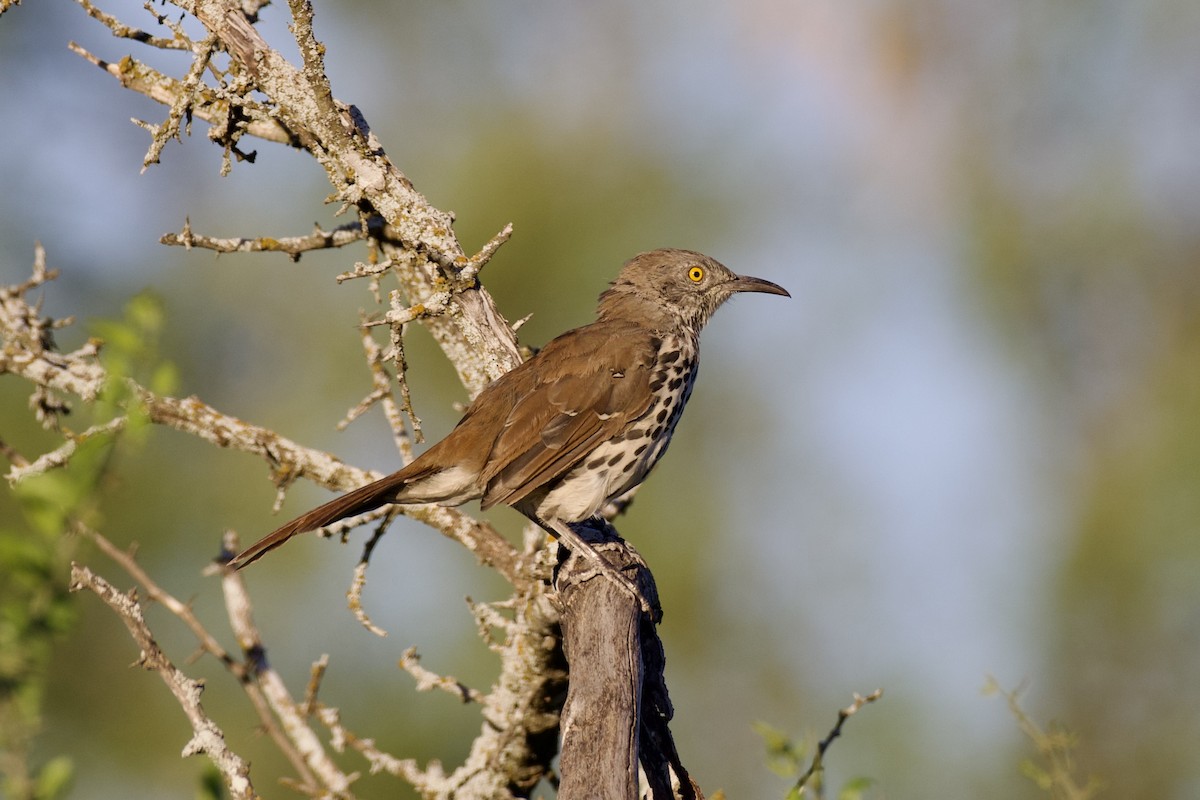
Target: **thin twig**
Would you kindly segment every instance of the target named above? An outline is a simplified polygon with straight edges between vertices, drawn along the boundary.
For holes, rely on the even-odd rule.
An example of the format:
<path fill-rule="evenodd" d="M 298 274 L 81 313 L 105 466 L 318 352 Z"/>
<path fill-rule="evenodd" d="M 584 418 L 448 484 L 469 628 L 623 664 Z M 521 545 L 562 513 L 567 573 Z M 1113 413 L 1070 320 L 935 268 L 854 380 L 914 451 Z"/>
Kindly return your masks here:
<path fill-rule="evenodd" d="M 407 781 L 427 796 L 450 797 L 454 794 L 447 790 L 448 781 L 440 765 L 432 761 L 425 770 L 420 769 L 414 759 L 406 758 L 402 759 L 382 751 L 376 746 L 373 739 L 360 738 L 342 724 L 339 711 L 335 708 L 322 706 L 316 710 L 316 719 L 330 731 L 331 744 L 337 752 L 343 752 L 347 746 L 360 753 L 369 763 L 371 775 L 382 772 L 393 775 Z"/>
<path fill-rule="evenodd" d="M 459 269 L 457 277 L 460 281 L 474 283 L 480 270 L 486 265 L 497 251 L 511 236 L 513 232 L 513 224 L 508 222 L 503 229 L 494 236 L 481 248 L 479 252 L 469 258 L 467 263 Z"/>
<path fill-rule="evenodd" d="M 186 50 L 191 49 L 192 43 L 188 38 L 180 36 L 176 31 L 176 37 L 168 38 L 152 36 L 141 29 L 124 24 L 115 17 L 98 8 L 88 0 L 76 0 L 88 15 L 100 22 L 110 29 L 114 36 L 134 40 L 152 47 L 167 50 Z"/>
<path fill-rule="evenodd" d="M 165 245 L 207 249 L 222 253 L 279 252 L 287 254 L 295 260 L 303 253 L 314 250 L 337 248 L 365 239 L 368 235 L 357 222 L 339 226 L 330 231 L 324 230 L 316 224 L 312 233 L 304 236 L 284 237 L 245 237 L 223 238 L 200 235 L 191 230 L 190 220 L 186 220 L 181 233 L 167 233 L 160 237 L 159 242 Z"/>
<path fill-rule="evenodd" d="M 488 699 L 486 694 L 470 687 L 454 677 L 437 674 L 421 666 L 417 647 L 409 647 L 401 656 L 398 665 L 413 677 L 418 691 L 440 690 L 454 696 L 465 703 L 469 702 L 482 703 Z"/>
<path fill-rule="evenodd" d="M 1047 791 L 1054 800 L 1089 800 L 1099 794 L 1103 787 L 1103 783 L 1097 776 L 1089 776 L 1082 784 L 1076 776 L 1077 768 L 1071 751 L 1077 740 L 1072 733 L 1053 723 L 1048 731 L 1039 725 L 1020 705 L 1020 696 L 1025 688 L 1024 683 L 1011 691 L 1003 690 L 996 679 L 989 676 L 985 689 L 986 693 L 1000 693 L 1005 699 L 1009 709 L 1020 729 L 1035 746 L 1042 761 L 1042 766 L 1027 760 L 1023 765 L 1023 770 L 1042 790 Z"/>
<path fill-rule="evenodd" d="M 808 769 L 797 781 L 792 791 L 802 797 L 809 781 L 817 775 L 819 788 L 819 776 L 824 770 L 824 755 L 835 739 L 839 737 L 844 723 L 864 706 L 877 700 L 882 696 L 883 690 L 879 688 L 865 696 L 854 693 L 852 703 L 848 706 L 839 710 L 837 722 L 826 736 L 817 744 L 817 751 Z"/>
<path fill-rule="evenodd" d="M 4 477 L 13 486 L 32 475 L 39 475 L 51 470 L 65 466 L 75 453 L 79 445 L 92 438 L 113 434 L 123 430 L 127 422 L 127 417 L 119 416 L 105 423 L 92 426 L 81 433 L 73 436 L 56 449 L 43 454 L 33 461 L 21 466 L 14 465 Z"/>
<path fill-rule="evenodd" d="M 330 658 L 328 654 L 322 654 L 318 660 L 311 665 L 310 672 L 310 678 L 306 688 L 305 697 L 302 707 L 302 712 L 305 717 L 311 717 L 317 709 L 317 700 L 321 683 L 328 668 Z"/>
<path fill-rule="evenodd" d="M 360 624 L 370 632 L 382 638 L 388 635 L 386 630 L 373 623 L 362 604 L 362 593 L 366 584 L 366 572 L 369 566 L 367 561 L 363 560 L 356 565 L 353 574 L 351 585 L 347 592 L 347 600 L 348 606 Z M 378 531 L 368 543 L 374 542 L 378 536 Z"/>
<path fill-rule="evenodd" d="M 204 102 L 201 93 L 203 75 L 218 44 L 217 38 L 210 35 L 193 47 L 194 59 L 177 92 L 170 106 L 166 120 L 159 125 L 142 125 L 153 133 L 152 141 L 143 159 L 142 173 L 146 171 L 151 165 L 159 163 L 162 151 L 171 139 L 181 142 L 180 125 L 185 118 L 190 119 L 193 107 Z"/>
<path fill-rule="evenodd" d="M 372 391 L 350 411 L 336 427 L 341 431 L 377 403 L 381 404 L 393 436 L 393 440 L 404 464 L 410 463 L 413 458 L 412 440 L 423 441 L 421 422 L 412 407 L 411 398 L 404 371 L 403 343 L 393 335 L 392 348 L 399 348 L 399 354 L 396 358 L 399 364 L 396 380 L 401 392 L 401 400 L 398 404 L 393 394 L 391 377 L 383 366 L 384 354 L 362 319 L 362 344 L 372 380 Z M 413 430 L 413 437 L 409 436 L 401 414 L 406 414 Z"/>
<path fill-rule="evenodd" d="M 389 272 L 394 266 L 393 262 L 386 260 L 381 262 L 371 263 L 356 262 L 352 269 L 339 274 L 334 278 L 338 284 L 352 280 L 365 277 L 375 279 Z"/>

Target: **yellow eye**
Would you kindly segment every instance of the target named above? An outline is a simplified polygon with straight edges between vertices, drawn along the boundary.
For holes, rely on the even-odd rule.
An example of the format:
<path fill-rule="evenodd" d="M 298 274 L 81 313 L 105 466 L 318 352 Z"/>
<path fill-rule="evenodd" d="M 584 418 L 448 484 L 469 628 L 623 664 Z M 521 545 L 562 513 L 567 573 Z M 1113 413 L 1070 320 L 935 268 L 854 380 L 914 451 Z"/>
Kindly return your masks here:
<path fill-rule="evenodd" d="M 704 278 L 705 274 L 703 268 L 696 266 L 692 266 L 688 272 L 688 276 L 691 281 L 698 284 Z"/>

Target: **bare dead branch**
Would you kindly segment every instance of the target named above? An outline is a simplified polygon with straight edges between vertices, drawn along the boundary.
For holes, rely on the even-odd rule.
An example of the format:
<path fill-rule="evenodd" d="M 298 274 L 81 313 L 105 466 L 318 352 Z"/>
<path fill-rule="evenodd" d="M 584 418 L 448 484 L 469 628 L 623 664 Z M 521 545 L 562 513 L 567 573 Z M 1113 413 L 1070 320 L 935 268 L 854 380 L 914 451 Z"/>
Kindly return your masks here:
<path fill-rule="evenodd" d="M 71 437 L 61 446 L 40 456 L 34 461 L 19 466 L 14 464 L 5 477 L 10 485 L 15 485 L 31 475 L 40 474 L 66 465 L 75 453 L 79 445 L 91 438 L 109 436 L 123 429 L 127 418 L 122 416 L 105 423 L 92 426 L 82 433 Z"/>
<path fill-rule="evenodd" d="M 327 488 L 344 491 L 383 476 L 353 467 L 331 455 L 302 446 L 269 430 L 221 413 L 196 398 L 179 399 L 157 396 L 138 386 L 142 402 L 150 421 L 195 435 L 218 445 L 256 454 L 294 478 L 302 475 Z M 510 581 L 521 582 L 516 555 L 511 545 L 490 526 L 456 509 L 433 506 L 406 505 L 394 507 L 397 512 L 430 525 L 445 535 L 458 541 L 484 563 L 493 566 Z"/>
<path fill-rule="evenodd" d="M 88 15 L 108 27 L 116 37 L 130 39 L 152 47 L 168 50 L 190 50 L 193 42 L 176 30 L 176 36 L 169 38 L 153 36 L 143 30 L 122 23 L 115 17 L 101 10 L 88 0 L 77 0 L 78 4 L 86 11 Z"/>
<path fill-rule="evenodd" d="M 108 62 L 94 55 L 76 43 L 71 41 L 67 46 L 70 50 L 115 78 L 124 87 L 169 106 L 183 93 L 182 82 L 166 75 L 128 56 L 117 62 Z M 267 116 L 261 104 L 247 102 L 239 108 L 246 118 L 244 129 L 246 133 L 263 140 L 291 146 L 297 146 L 294 136 L 282 125 Z M 224 124 L 230 114 L 231 102 L 210 87 L 198 90 L 191 107 L 193 116 L 214 125 Z"/>
<path fill-rule="evenodd" d="M 191 724 L 193 735 L 181 752 L 184 757 L 197 754 L 205 754 L 221 773 L 233 796 L 250 800 L 256 797 L 249 775 L 249 764 L 227 747 L 222 731 L 207 715 L 199 701 L 204 685 L 189 678 L 174 666 L 158 646 L 145 620 L 135 595 L 122 593 L 88 568 L 72 564 L 70 587 L 72 591 L 89 590 L 95 594 L 118 615 L 141 650 L 138 664 L 158 674 L 174 696 Z"/>
<path fill-rule="evenodd" d="M 445 774 L 437 763 L 431 763 L 427 769 L 421 770 L 414 759 L 401 759 L 380 750 L 371 739 L 360 738 L 342 724 L 339 711 L 335 708 L 322 706 L 315 710 L 316 719 L 330 732 L 331 744 L 337 752 L 343 752 L 347 746 L 359 753 L 368 761 L 371 774 L 384 772 L 405 780 L 418 789 L 426 797 L 451 797 L 440 789 L 445 785 Z"/>
<path fill-rule="evenodd" d="M 128 379 L 128 388 L 136 395 L 149 421 L 186 432 L 217 445 L 255 454 L 271 464 L 280 483 L 288 483 L 303 475 L 331 489 L 346 490 L 382 476 L 351 467 L 330 454 L 304 447 L 270 430 L 222 413 L 194 397 L 182 399 L 158 395 Z M 0 287 L 0 336 L 7 345 L 0 352 L 0 374 L 7 372 L 21 376 L 43 390 L 67 391 L 89 401 L 95 399 L 107 381 L 107 373 L 97 360 L 99 345 L 92 340 L 72 353 L 58 353 L 49 334 L 53 322 L 42 318 L 24 296 L 30 289 L 42 284 L 36 278 L 16 286 Z M 484 563 L 492 566 L 512 582 L 524 582 L 515 548 L 490 526 L 458 510 L 436 506 L 398 506 L 399 513 L 422 521 L 464 545 Z"/>
<path fill-rule="evenodd" d="M 464 283 L 473 283 L 477 278 L 478 274 L 502 245 L 511 237 L 513 230 L 512 223 L 507 223 L 505 227 L 488 241 L 477 254 L 471 256 L 467 263 L 460 268 L 457 276 L 458 280 Z"/>
<path fill-rule="evenodd" d="M 268 665 L 261 635 L 253 618 L 252 606 L 240 572 L 224 568 L 220 579 L 230 625 L 243 652 L 251 655 L 254 661 L 254 678 L 274 716 L 278 719 L 284 735 L 303 761 L 304 769 L 301 773 L 305 789 L 315 797 L 325 791 L 339 797 L 349 795 L 349 788 L 357 776 L 345 773 L 334 763 L 313 731 L 307 724 L 301 707 L 296 704 L 279 674 Z M 228 550 L 236 550 L 236 537 L 228 533 L 224 545 Z"/>
<path fill-rule="evenodd" d="M 594 578 L 594 568 L 584 559 L 568 554 L 555 575 L 559 601 L 562 607 L 563 650 L 571 667 L 569 689 L 562 712 L 559 799 L 578 800 L 594 797 L 638 797 L 639 754 L 644 666 L 641 655 L 642 614 L 639 603 L 613 581 Z M 653 604 L 657 598 L 643 560 L 607 526 L 575 525 L 576 532 L 604 554 L 607 561 L 636 580 L 639 590 Z"/>
<path fill-rule="evenodd" d="M 338 275 L 334 278 L 339 284 L 347 281 L 365 277 L 376 279 L 392 270 L 395 265 L 388 261 L 374 263 L 370 263 L 356 262 L 352 269 Z"/>
<path fill-rule="evenodd" d="M 419 770 L 414 759 L 401 759 L 377 749 L 372 740 L 359 738 L 341 723 L 340 712 L 335 708 L 322 705 L 318 700 L 320 686 L 329 664 L 329 654 L 324 654 L 310 667 L 310 676 L 301 710 L 306 718 L 314 718 L 330 731 L 331 745 L 336 752 L 343 752 L 349 746 L 361 754 L 369 763 L 371 773 L 386 772 L 407 781 L 413 785 L 427 785 L 444 780 L 444 774 L 435 763 L 427 771 Z"/>
<path fill-rule="evenodd" d="M 338 117 L 338 109 L 334 100 L 331 87 L 325 71 L 324 60 L 325 47 L 316 38 L 312 25 L 314 12 L 310 0 L 289 0 L 288 5 L 293 18 L 292 32 L 300 51 L 303 62 L 303 76 L 311 90 L 319 111 L 329 119 Z"/>
<path fill-rule="evenodd" d="M 184 226 L 180 233 L 167 233 L 160 237 L 159 242 L 165 245 L 207 249 L 223 253 L 282 252 L 297 260 L 302 253 L 314 250 L 338 248 L 367 238 L 367 234 L 359 223 L 348 223 L 327 232 L 316 224 L 312 233 L 304 236 L 286 237 L 246 237 L 222 238 L 200 235 L 193 232 L 189 220 L 185 220 Z"/>
<path fill-rule="evenodd" d="M 348 606 L 361 625 L 372 633 L 382 638 L 387 636 L 387 631 L 373 623 L 362 605 L 362 593 L 366 584 L 366 571 L 369 565 L 365 557 L 355 567 L 351 586 L 347 591 L 347 598 Z M 368 546 L 378 539 L 379 532 L 368 542 Z"/>
<path fill-rule="evenodd" d="M 465 762 L 446 778 L 451 791 L 432 795 L 439 798 L 527 796 L 536 784 L 550 775 L 550 764 L 558 749 L 559 708 L 566 689 L 566 672 L 558 637 L 558 615 L 545 594 L 519 592 L 510 602 L 495 605 L 509 608 L 514 616 L 497 629 L 503 633 L 502 641 L 494 642 L 489 632 L 484 638 L 500 657 L 501 671 L 496 683 L 480 701 L 484 722 Z"/>
<path fill-rule="evenodd" d="M 202 102 L 201 79 L 217 46 L 217 38 L 210 36 L 192 47 L 194 57 L 193 62 L 170 105 L 167 119 L 159 125 L 142 125 L 152 132 L 152 141 L 143 160 L 143 173 L 150 165 L 158 163 L 162 150 L 170 140 L 182 141 L 180 135 L 180 125 L 187 116 L 189 120 L 193 108 L 198 101 Z"/>
<path fill-rule="evenodd" d="M 76 522 L 75 530 L 86 537 L 130 575 L 145 591 L 149 599 L 160 604 L 184 623 L 197 639 L 202 650 L 216 658 L 235 677 L 247 696 L 259 719 L 260 727 L 272 740 L 280 751 L 302 775 L 306 775 L 307 768 L 297 751 L 283 735 L 273 717 L 257 684 L 249 680 L 250 673 L 245 664 L 228 653 L 195 615 L 190 605 L 179 600 L 156 583 L 129 552 L 119 549 L 106 537 L 89 526 Z"/>
<path fill-rule="evenodd" d="M 408 464 L 414 456 L 412 445 L 413 439 L 423 441 L 421 423 L 412 406 L 411 396 L 406 378 L 402 333 L 397 333 L 394 328 L 391 342 L 393 359 L 397 366 L 397 382 L 401 395 L 399 404 L 393 395 L 391 378 L 383 364 L 386 356 L 371 334 L 364 317 L 359 319 L 362 326 L 361 338 L 365 355 L 372 376 L 372 391 L 339 422 L 337 428 L 342 430 L 377 403 L 381 405 L 392 433 L 394 443 L 403 463 Z M 406 415 L 414 435 L 409 436 L 402 414 Z"/>
<path fill-rule="evenodd" d="M 484 703 L 487 698 L 485 694 L 468 686 L 452 676 L 442 676 L 427 669 L 420 664 L 420 657 L 415 647 L 410 647 L 403 653 L 398 665 L 413 677 L 418 691 L 431 691 L 437 689 L 452 695 L 465 703 L 469 702 Z"/>
<path fill-rule="evenodd" d="M 306 689 L 302 712 L 304 716 L 309 717 L 315 714 L 317 708 L 320 685 L 328 668 L 330 658 L 328 654 L 322 654 L 318 660 L 313 663 L 310 669 L 310 678 Z"/>
<path fill-rule="evenodd" d="M 397 383 L 400 393 L 399 409 L 397 411 L 393 400 L 390 407 L 385 401 L 385 412 L 388 416 L 389 421 L 395 432 L 400 410 L 406 415 L 412 428 L 412 438 L 419 442 L 425 441 L 420 418 L 416 415 L 407 378 L 407 362 L 403 336 L 404 326 L 392 326 L 390 333 L 391 350 L 386 354 L 381 354 L 380 359 L 390 356 L 394 365 Z M 402 458 L 411 458 L 411 453 L 405 453 L 405 446 L 411 447 L 411 439 L 401 436 L 397 441 L 397 446 L 401 453 Z"/>
<path fill-rule="evenodd" d="M 473 258 L 466 258 L 452 231 L 453 216 L 432 207 L 387 158 L 360 112 L 331 99 L 327 79 L 312 72 L 320 60 L 320 46 L 311 35 L 311 8 L 297 1 L 294 9 L 300 16 L 297 38 L 306 59 L 303 74 L 264 42 L 238 5 L 224 0 L 180 0 L 175 4 L 197 17 L 226 46 L 237 66 L 228 89 L 196 88 L 188 102 L 194 114 L 217 126 L 226 126 L 233 117 L 243 117 L 237 130 L 307 148 L 325 168 L 338 198 L 366 213 L 377 213 L 388 225 L 392 244 L 383 246 L 386 259 L 404 264 L 401 280 L 411 304 L 421 304 L 430 293 L 438 291 L 437 282 L 464 269 L 471 279 L 507 234 L 502 233 Z M 453 318 L 426 321 L 431 333 L 453 363 L 471 396 L 522 359 L 512 331 L 485 291 L 478 287 L 455 294 Z M 166 81 L 129 58 L 113 66 L 87 54 L 88 58 L 130 87 L 172 107 L 187 90 L 180 82 Z M 216 137 L 228 146 L 236 134 L 228 129 Z M 265 117 L 276 123 L 272 131 L 256 127 Z M 254 89 L 270 99 L 264 104 L 247 95 Z"/>

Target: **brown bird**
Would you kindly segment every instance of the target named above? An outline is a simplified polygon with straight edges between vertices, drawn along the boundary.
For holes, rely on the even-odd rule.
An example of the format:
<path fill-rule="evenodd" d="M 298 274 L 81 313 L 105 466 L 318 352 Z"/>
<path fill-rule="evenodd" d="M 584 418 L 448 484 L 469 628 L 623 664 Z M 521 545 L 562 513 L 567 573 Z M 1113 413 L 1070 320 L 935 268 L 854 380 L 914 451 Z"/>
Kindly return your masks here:
<path fill-rule="evenodd" d="M 627 262 L 610 288 L 600 295 L 596 321 L 558 336 L 530 359 L 494 381 L 477 396 L 453 431 L 404 468 L 334 499 L 281 526 L 231 559 L 230 565 L 240 569 L 300 533 L 389 504 L 435 503 L 451 507 L 479 498 L 485 510 L 497 504 L 510 505 L 611 575 L 616 573 L 568 524 L 589 519 L 608 503 L 638 486 L 665 452 L 692 389 L 697 369 L 700 331 L 716 309 L 737 292 L 763 292 L 791 297 L 782 287 L 762 279 L 737 275 L 712 258 L 686 250 L 660 249 L 638 255 Z"/>

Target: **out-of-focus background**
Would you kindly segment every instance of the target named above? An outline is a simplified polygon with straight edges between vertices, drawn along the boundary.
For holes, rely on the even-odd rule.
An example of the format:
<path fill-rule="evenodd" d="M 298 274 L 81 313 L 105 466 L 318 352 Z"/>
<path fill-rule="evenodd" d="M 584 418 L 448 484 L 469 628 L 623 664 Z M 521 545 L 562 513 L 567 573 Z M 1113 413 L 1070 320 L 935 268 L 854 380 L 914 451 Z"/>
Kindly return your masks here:
<path fill-rule="evenodd" d="M 1028 712 L 1074 731 L 1079 774 L 1102 777 L 1109 797 L 1167 799 L 1200 797 L 1200 156 L 1200 4 L 1185 0 L 1102 3 L 885 0 L 873 3 L 386 3 L 316 4 L 335 95 L 360 107 L 393 160 L 436 205 L 458 212 L 457 232 L 471 250 L 511 220 L 517 233 L 483 275 L 509 319 L 535 314 L 520 335 L 533 346 L 589 319 L 595 298 L 628 255 L 664 244 L 706 251 L 739 271 L 781 282 L 794 298 L 738 297 L 709 326 L 699 386 L 669 455 L 619 526 L 655 568 L 667 613 L 662 626 L 681 754 L 703 787 L 741 798 L 780 798 L 787 783 L 769 771 L 757 721 L 800 735 L 824 733 L 853 693 L 884 687 L 884 698 L 851 720 L 829 756 L 829 785 L 870 776 L 872 797 L 1044 797 L 1020 768 L 1033 749 L 1000 699 L 980 692 L 988 675 L 1022 694 Z M 46 292 L 47 311 L 82 318 L 61 340 L 77 344 L 91 318 L 117 316 L 129 295 L 149 287 L 168 312 L 161 353 L 179 367 L 181 392 L 372 469 L 397 464 L 377 411 L 339 435 L 333 424 L 369 390 L 355 325 L 366 287 L 332 281 L 363 253 L 220 257 L 156 244 L 189 217 L 196 231 L 219 236 L 295 235 L 336 223 L 323 174 L 312 160 L 268 143 L 224 180 L 203 124 L 139 175 L 148 136 L 128 119 L 161 120 L 166 113 L 66 50 L 70 39 L 113 61 L 133 52 L 182 76 L 187 56 L 153 56 L 60 1 L 26 3 L 0 18 L 0 273 L 7 284 L 25 277 L 38 239 L 63 277 Z M 299 687 L 316 656 L 333 655 L 323 699 L 342 707 L 346 724 L 400 754 L 458 763 L 480 720 L 445 696 L 417 695 L 394 661 L 415 643 L 429 667 L 486 687 L 495 663 L 478 641 L 462 597 L 501 598 L 504 589 L 459 548 L 417 525 L 399 523 L 376 552 L 366 609 L 391 635 L 379 640 L 353 622 L 342 598 L 359 547 L 300 539 L 247 573 L 274 664 Z M 68 754 L 75 762 L 77 798 L 188 797 L 203 764 L 177 758 L 189 730 L 158 678 L 129 667 L 137 653 L 116 619 L 91 596 L 78 596 L 79 627 L 56 651 L 38 755 Z M 99 525 L 221 631 L 217 583 L 200 575 L 226 525 L 253 539 L 276 523 L 265 465 L 164 430 L 120 457 Z M 416 407 L 434 438 L 452 426 L 463 393 L 422 331 L 410 336 Z M 272 763 L 228 677 L 205 658 L 189 668 L 209 678 L 206 706 L 260 765 Z M 11 445 L 34 448 L 22 382 L 0 379 L 3 436 Z M 193 644 L 159 608 L 149 618 L 181 663 Z M 283 8 L 266 8 L 263 30 L 289 53 Z M 137 1 L 102 2 L 131 25 L 154 27 Z M 327 495 L 300 486 L 283 509 L 295 513 Z M 80 556 L 114 579 L 119 571 L 86 548 Z M 385 796 L 392 784 L 365 778 L 363 796 Z M 515 513 L 492 516 L 515 533 Z"/>

